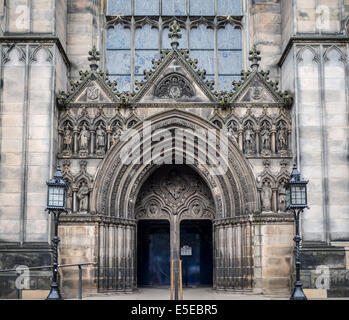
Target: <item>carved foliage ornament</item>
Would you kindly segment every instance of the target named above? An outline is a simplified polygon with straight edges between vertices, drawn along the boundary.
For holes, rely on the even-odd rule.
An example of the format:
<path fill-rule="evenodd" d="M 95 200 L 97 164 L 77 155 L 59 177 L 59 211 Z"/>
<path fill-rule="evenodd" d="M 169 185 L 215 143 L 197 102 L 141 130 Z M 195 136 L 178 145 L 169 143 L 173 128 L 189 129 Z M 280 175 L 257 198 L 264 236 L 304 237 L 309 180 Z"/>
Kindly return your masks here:
<path fill-rule="evenodd" d="M 187 79 L 183 76 L 179 74 L 175 73 L 171 73 L 171 74 L 167 76 L 162 80 L 160 82 L 156 87 L 154 93 L 155 97 L 167 99 L 190 98 L 194 96 L 194 90 Z"/>

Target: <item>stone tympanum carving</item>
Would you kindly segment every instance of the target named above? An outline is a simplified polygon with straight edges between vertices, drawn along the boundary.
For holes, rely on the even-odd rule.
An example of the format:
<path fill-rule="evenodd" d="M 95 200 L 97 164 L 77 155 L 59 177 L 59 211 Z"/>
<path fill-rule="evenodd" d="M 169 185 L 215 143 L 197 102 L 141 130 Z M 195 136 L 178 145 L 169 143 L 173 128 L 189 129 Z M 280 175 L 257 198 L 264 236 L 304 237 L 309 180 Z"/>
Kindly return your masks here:
<path fill-rule="evenodd" d="M 197 174 L 189 168 L 183 166 L 181 169 L 175 169 L 171 166 L 161 168 L 152 175 L 141 188 L 136 205 L 136 218 L 166 218 L 169 214 L 174 216 L 177 215 L 195 218 L 213 218 L 214 206 L 212 197 L 208 188 Z"/>

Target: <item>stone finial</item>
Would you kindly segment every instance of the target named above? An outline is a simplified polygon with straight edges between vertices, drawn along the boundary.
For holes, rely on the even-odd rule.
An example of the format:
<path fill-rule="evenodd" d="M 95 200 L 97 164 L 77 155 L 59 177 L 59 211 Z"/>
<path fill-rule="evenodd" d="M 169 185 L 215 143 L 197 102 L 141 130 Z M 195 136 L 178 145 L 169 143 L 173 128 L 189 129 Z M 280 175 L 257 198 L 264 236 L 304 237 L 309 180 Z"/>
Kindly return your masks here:
<path fill-rule="evenodd" d="M 92 50 L 88 52 L 90 53 L 89 54 L 88 61 L 91 61 L 90 67 L 92 71 L 96 71 L 98 68 L 98 63 L 96 62 L 100 61 L 100 54 L 98 50 L 97 52 L 96 46 L 93 46 Z"/>
<path fill-rule="evenodd" d="M 177 21 L 175 19 L 170 25 L 169 30 L 170 32 L 168 36 L 172 40 L 171 45 L 171 46 L 173 49 L 177 49 L 179 44 L 178 39 L 179 39 L 183 36 L 180 33 L 180 27 Z"/>
<path fill-rule="evenodd" d="M 249 53 L 249 61 L 253 62 L 251 64 L 252 71 L 257 71 L 259 67 L 259 61 L 261 61 L 260 51 L 258 50 L 257 49 L 257 48 L 255 44 L 253 48 Z"/>

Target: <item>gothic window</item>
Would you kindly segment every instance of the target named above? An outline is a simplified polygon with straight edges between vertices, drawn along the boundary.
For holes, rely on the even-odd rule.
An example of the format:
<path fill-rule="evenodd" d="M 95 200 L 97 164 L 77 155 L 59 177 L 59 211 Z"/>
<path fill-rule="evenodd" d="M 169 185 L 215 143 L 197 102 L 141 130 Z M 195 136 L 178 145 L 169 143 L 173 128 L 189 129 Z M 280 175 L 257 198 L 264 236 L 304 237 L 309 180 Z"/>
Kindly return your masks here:
<path fill-rule="evenodd" d="M 186 0 L 162 0 L 162 14 L 165 16 L 179 16 L 186 15 Z"/>
<path fill-rule="evenodd" d="M 169 29 L 168 31 L 169 20 L 174 18 L 180 22 L 182 37 L 179 41 L 179 48 L 189 48 L 191 57 L 198 60 L 198 68 L 206 70 L 206 79 L 215 81 L 215 90 L 231 90 L 233 80 L 240 80 L 240 74 L 242 67 L 242 32 L 241 28 L 242 12 L 242 0 L 112 0 L 108 0 L 107 13 L 108 28 L 107 33 L 107 67 L 111 80 L 116 80 L 120 91 L 134 90 L 136 81 L 143 81 L 143 71 L 152 67 L 151 60 L 159 58 L 160 50 L 170 48 Z"/>
<path fill-rule="evenodd" d="M 110 80 L 112 81 L 116 80 L 118 84 L 118 89 L 121 91 L 126 91 L 130 90 L 131 76 L 131 30 L 125 26 L 121 24 L 117 24 L 112 28 L 108 29 L 107 38 L 107 70 L 110 76 Z M 121 60 L 124 63 L 120 63 Z"/>
<path fill-rule="evenodd" d="M 232 80 L 239 81 L 241 77 L 240 74 L 242 67 L 242 56 L 241 51 L 242 45 L 241 30 L 236 28 L 228 23 L 224 28 L 220 28 L 217 33 L 218 41 L 218 58 L 219 90 L 227 90 L 231 89 Z"/>

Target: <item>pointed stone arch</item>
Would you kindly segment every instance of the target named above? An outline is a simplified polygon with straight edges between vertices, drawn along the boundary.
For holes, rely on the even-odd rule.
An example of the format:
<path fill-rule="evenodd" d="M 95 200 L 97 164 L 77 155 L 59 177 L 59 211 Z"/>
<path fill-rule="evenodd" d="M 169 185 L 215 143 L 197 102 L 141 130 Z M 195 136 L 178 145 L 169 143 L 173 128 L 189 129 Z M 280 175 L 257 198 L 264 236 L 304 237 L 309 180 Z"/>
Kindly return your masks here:
<path fill-rule="evenodd" d="M 143 140 L 143 155 L 138 158 L 135 164 L 124 164 L 120 156 L 121 150 L 128 141 L 119 141 L 112 149 L 101 163 L 97 171 L 92 198 L 92 211 L 97 214 L 129 219 L 134 219 L 134 208 L 137 195 L 142 184 L 146 179 L 159 165 L 152 163 L 140 163 L 143 157 L 150 156 L 153 150 L 152 146 L 145 147 L 151 141 Z M 222 155 L 222 160 L 227 169 L 226 174 L 219 176 L 213 176 L 211 167 L 207 164 L 195 163 L 190 165 L 203 179 L 211 190 L 215 204 L 216 218 L 233 217 L 258 211 L 257 187 L 250 167 L 240 150 L 231 141 L 227 140 L 228 156 L 226 160 Z M 198 116 L 185 111 L 171 110 L 153 116 L 148 119 L 152 124 L 152 129 L 167 129 L 172 130 L 177 128 L 190 129 L 217 130 L 214 125 Z M 143 135 L 143 126 L 141 122 L 134 126 L 132 134 Z M 170 141 L 165 139 L 159 143 L 158 147 L 165 146 Z M 173 147 L 171 155 L 179 155 L 179 150 Z M 216 155 L 209 153 L 208 157 L 212 164 Z"/>

